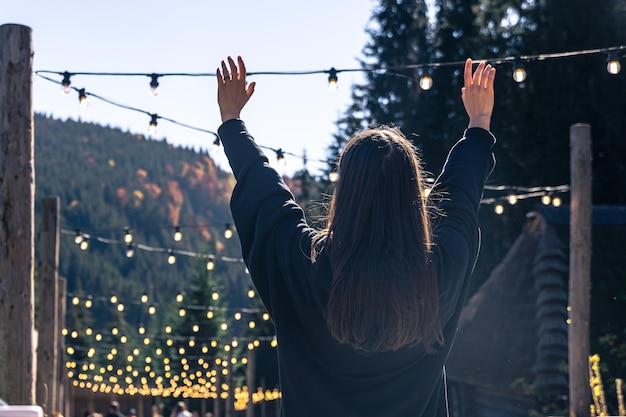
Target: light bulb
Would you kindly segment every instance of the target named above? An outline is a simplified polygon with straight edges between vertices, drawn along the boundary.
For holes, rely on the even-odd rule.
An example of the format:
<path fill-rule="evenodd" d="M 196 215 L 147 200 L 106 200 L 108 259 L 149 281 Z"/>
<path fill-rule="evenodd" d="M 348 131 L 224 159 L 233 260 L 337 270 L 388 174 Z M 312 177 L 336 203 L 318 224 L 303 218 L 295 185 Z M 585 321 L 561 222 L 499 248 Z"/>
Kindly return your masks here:
<path fill-rule="evenodd" d="M 233 234 L 233 232 L 231 228 L 230 224 L 227 224 L 224 232 L 224 236 L 227 240 L 228 239 L 232 238 Z"/>
<path fill-rule="evenodd" d="M 79 230 L 76 230 L 76 234 L 74 240 L 76 244 L 80 244 L 83 240 L 84 239 L 83 236 Z"/>
<path fill-rule="evenodd" d="M 336 91 L 337 87 L 338 78 L 337 75 L 337 71 L 334 67 L 329 70 L 329 75 L 328 79 L 329 83 L 329 91 L 332 92 Z"/>
<path fill-rule="evenodd" d="M 275 151 L 277 152 L 276 153 L 277 161 L 279 165 L 279 166 L 284 167 L 286 163 L 285 162 L 285 158 L 284 153 L 281 148 Z"/>
<path fill-rule="evenodd" d="M 214 256 L 213 258 L 212 256 L 208 258 L 206 266 L 207 270 L 213 270 L 215 267 Z"/>
<path fill-rule="evenodd" d="M 514 194 L 510 194 L 507 198 L 510 205 L 515 205 L 517 203 L 518 199 L 516 195 Z"/>
<path fill-rule="evenodd" d="M 149 296 L 145 293 L 141 295 L 140 301 L 145 304 L 146 303 L 148 302 L 149 298 Z"/>
<path fill-rule="evenodd" d="M 219 293 L 215 290 L 213 291 L 211 296 L 213 301 L 217 301 L 219 298 Z"/>
<path fill-rule="evenodd" d="M 494 209 L 495 213 L 499 215 L 501 215 L 503 213 L 504 209 L 503 205 L 501 204 L 497 204 Z"/>
<path fill-rule="evenodd" d="M 547 205 L 549 205 L 550 204 L 552 199 L 551 199 L 550 195 L 543 195 L 541 199 L 542 204 Z"/>
<path fill-rule="evenodd" d="M 182 293 L 178 293 L 176 297 L 176 301 L 179 303 L 183 302 L 184 298 L 184 295 Z"/>
<path fill-rule="evenodd" d="M 176 258 L 172 250 L 168 250 L 168 264 L 172 265 L 175 264 L 176 260 Z"/>
<path fill-rule="evenodd" d="M 85 303 L 85 307 L 89 309 L 90 308 L 93 306 L 93 300 L 90 295 L 86 300 Z"/>
<path fill-rule="evenodd" d="M 154 305 L 150 305 L 148 309 L 148 311 L 150 315 L 154 315 L 156 312 L 156 307 Z"/>
<path fill-rule="evenodd" d="M 87 238 L 85 236 L 82 241 L 80 243 L 80 249 L 84 251 L 86 251 L 88 249 L 89 243 Z"/>
<path fill-rule="evenodd" d="M 562 203 L 562 201 L 560 197 L 554 197 L 552 200 L 552 205 L 555 207 L 560 207 Z"/>
<path fill-rule="evenodd" d="M 250 298 L 254 298 L 255 294 L 255 293 L 254 289 L 249 289 L 247 293 L 249 299 Z"/>
<path fill-rule="evenodd" d="M 182 240 L 182 232 L 181 232 L 179 227 L 178 226 L 175 228 L 174 237 L 174 241 L 178 242 Z"/>
<path fill-rule="evenodd" d="M 519 83 L 523 82 L 526 78 L 526 72 L 521 62 L 522 61 L 516 60 L 514 64 L 514 68 L 513 71 L 512 76 L 515 81 Z"/>
<path fill-rule="evenodd" d="M 129 229 L 127 229 L 129 228 L 125 229 L 124 241 L 126 244 L 130 244 L 132 242 L 133 238 L 133 236 Z"/>
<path fill-rule="evenodd" d="M 220 142 L 219 137 L 216 137 L 214 141 L 213 142 L 211 150 L 214 153 L 218 151 L 219 150 Z"/>
<path fill-rule="evenodd" d="M 619 61 L 619 59 L 616 53 L 614 52 L 610 52 L 608 57 L 607 64 L 607 69 L 608 73 L 614 75 L 618 74 L 621 70 L 621 65 Z"/>
<path fill-rule="evenodd" d="M 88 102 L 87 95 L 84 88 L 79 90 L 79 103 L 81 107 L 85 107 L 89 104 Z"/>
<path fill-rule="evenodd" d="M 420 79 L 419 84 L 421 89 L 426 91 L 427 90 L 431 89 L 433 85 L 433 80 L 431 76 L 430 76 L 428 72 L 425 72 Z"/>
<path fill-rule="evenodd" d="M 70 81 L 71 74 L 68 72 L 64 72 L 63 74 L 62 87 L 62 91 L 64 94 L 68 94 L 70 90 L 71 80 Z"/>
<path fill-rule="evenodd" d="M 333 183 L 337 181 L 339 178 L 339 173 L 335 171 L 333 171 L 329 173 L 329 181 Z"/>
<path fill-rule="evenodd" d="M 134 256 L 134 249 L 132 245 L 133 244 L 128 244 L 126 250 L 126 257 L 130 258 Z"/>
<path fill-rule="evenodd" d="M 150 77 L 151 77 L 150 88 L 150 93 L 153 97 L 154 96 L 158 95 L 159 91 L 159 84 L 158 79 L 159 75 L 155 74 L 151 74 Z"/>
<path fill-rule="evenodd" d="M 158 115 L 156 114 L 151 114 L 151 119 L 149 125 L 149 134 L 151 135 L 155 135 L 157 131 L 157 124 Z"/>

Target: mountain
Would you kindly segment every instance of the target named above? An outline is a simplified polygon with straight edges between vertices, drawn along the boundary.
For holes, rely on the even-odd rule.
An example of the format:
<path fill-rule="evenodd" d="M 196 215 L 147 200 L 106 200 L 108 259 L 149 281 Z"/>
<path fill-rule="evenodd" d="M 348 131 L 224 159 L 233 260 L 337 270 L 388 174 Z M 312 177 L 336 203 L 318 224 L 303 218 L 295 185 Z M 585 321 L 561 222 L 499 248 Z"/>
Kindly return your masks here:
<path fill-rule="evenodd" d="M 142 295 L 148 295 L 152 303 L 168 304 L 175 294 L 183 290 L 192 271 L 210 255 L 216 258 L 216 276 L 235 267 L 240 273 L 224 275 L 226 280 L 246 282 L 245 269 L 239 259 L 241 255 L 236 235 L 231 239 L 224 238 L 224 231 L 232 222 L 228 204 L 234 181 L 233 175 L 219 169 L 208 154 L 182 148 L 116 129 L 70 120 L 62 121 L 37 114 L 35 118 L 35 150 L 36 212 L 39 213 L 42 197 L 60 197 L 61 228 L 59 274 L 67 279 L 68 293 L 79 297 L 81 303 L 91 296 L 97 308 L 97 301 L 107 301 L 112 294 L 128 305 L 139 303 Z M 127 257 L 124 239 L 127 231 L 132 234 L 133 256 Z M 74 241 L 77 234 L 88 237 L 88 250 L 82 250 Z M 181 241 L 174 241 L 173 236 L 177 226 L 183 237 Z M 176 263 L 171 266 L 168 262 L 169 250 L 176 256 Z M 236 259 L 231 262 L 220 262 L 221 258 Z"/>

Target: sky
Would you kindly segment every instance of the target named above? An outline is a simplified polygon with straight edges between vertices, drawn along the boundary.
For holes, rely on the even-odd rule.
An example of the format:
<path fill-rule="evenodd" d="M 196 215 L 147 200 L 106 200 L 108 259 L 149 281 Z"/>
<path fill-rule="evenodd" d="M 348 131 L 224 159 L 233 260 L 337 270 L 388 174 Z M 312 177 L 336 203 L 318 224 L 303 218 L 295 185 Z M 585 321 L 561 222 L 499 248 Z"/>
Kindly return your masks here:
<path fill-rule="evenodd" d="M 100 1 L 0 0 L 0 24 L 19 24 L 31 27 L 34 53 L 33 71 L 131 73 L 214 73 L 220 61 L 228 56 L 243 56 L 249 72 L 294 72 L 360 68 L 358 60 L 367 41 L 366 27 L 376 2 L 371 0 L 320 0 L 304 3 L 291 0 L 167 1 L 124 1 L 116 0 Z M 248 128 L 260 145 L 308 157 L 307 168 L 314 174 L 319 174 L 336 128 L 335 123 L 350 102 L 351 84 L 363 82 L 363 73 L 357 72 L 338 73 L 338 88 L 334 93 L 328 90 L 328 74 L 296 75 L 257 75 L 248 78 L 257 83 L 254 95 L 241 114 Z M 159 95 L 149 95 L 149 77 L 137 76 L 133 77 L 76 75 L 71 78 L 72 86 L 123 105 L 146 111 L 177 122 L 215 132 L 220 124 L 215 77 L 159 77 Z M 134 133 L 148 135 L 150 117 L 146 114 L 121 108 L 93 98 L 85 109 L 78 105 L 78 93 L 61 94 L 60 86 L 33 74 L 33 111 L 64 120 L 79 120 L 117 128 Z M 159 119 L 153 138 L 196 149 L 211 149 L 214 136 Z M 273 165 L 287 176 L 303 167 L 303 159 L 287 155 L 284 167 L 277 165 L 274 152 L 267 151 Z M 231 171 L 221 148 L 211 155 L 224 170 Z M 61 76 L 46 74 L 51 78 L 61 81 Z"/>

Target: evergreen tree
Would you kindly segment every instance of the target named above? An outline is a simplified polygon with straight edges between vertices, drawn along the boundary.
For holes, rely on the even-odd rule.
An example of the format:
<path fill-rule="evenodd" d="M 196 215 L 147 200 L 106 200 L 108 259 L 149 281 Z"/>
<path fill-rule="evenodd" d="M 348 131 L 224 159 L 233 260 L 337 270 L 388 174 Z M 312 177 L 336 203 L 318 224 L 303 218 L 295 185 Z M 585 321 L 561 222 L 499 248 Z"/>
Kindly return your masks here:
<path fill-rule="evenodd" d="M 416 67 L 430 62 L 432 49 L 426 3 L 422 0 L 415 1 L 397 0 L 382 0 L 374 10 L 367 33 L 372 37 L 363 50 L 365 58 L 361 63 L 362 68 L 367 69 L 365 73 L 366 84 L 352 86 L 352 103 L 338 123 L 338 132 L 335 136 L 335 141 L 329 150 L 329 162 L 328 173 L 333 172 L 338 155 L 346 141 L 357 131 L 373 124 L 395 124 L 409 137 L 413 138 L 424 130 L 424 115 L 428 110 L 419 98 L 426 93 L 418 87 L 420 73 Z M 407 65 L 414 65 L 416 68 L 399 68 Z"/>

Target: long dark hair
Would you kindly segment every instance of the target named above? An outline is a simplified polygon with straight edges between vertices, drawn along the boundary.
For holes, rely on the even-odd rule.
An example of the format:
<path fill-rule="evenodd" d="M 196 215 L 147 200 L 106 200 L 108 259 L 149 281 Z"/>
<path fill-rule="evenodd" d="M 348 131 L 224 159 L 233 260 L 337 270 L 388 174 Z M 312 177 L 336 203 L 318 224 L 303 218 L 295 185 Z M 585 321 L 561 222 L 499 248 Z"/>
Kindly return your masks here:
<path fill-rule="evenodd" d="M 321 246 L 327 251 L 333 275 L 332 284 L 326 310 L 326 320 L 329 331 L 336 340 L 357 349 L 374 352 L 391 351 L 421 343 L 427 352 L 432 352 L 434 343 L 443 341 L 438 316 L 439 305 L 437 280 L 429 265 L 429 256 L 431 245 L 431 232 L 423 185 L 422 172 L 415 148 L 396 127 L 380 126 L 356 134 L 346 145 L 339 161 L 339 178 L 331 201 L 327 219 L 327 228 L 321 231 L 312 244 L 312 256 L 314 261 Z"/>

